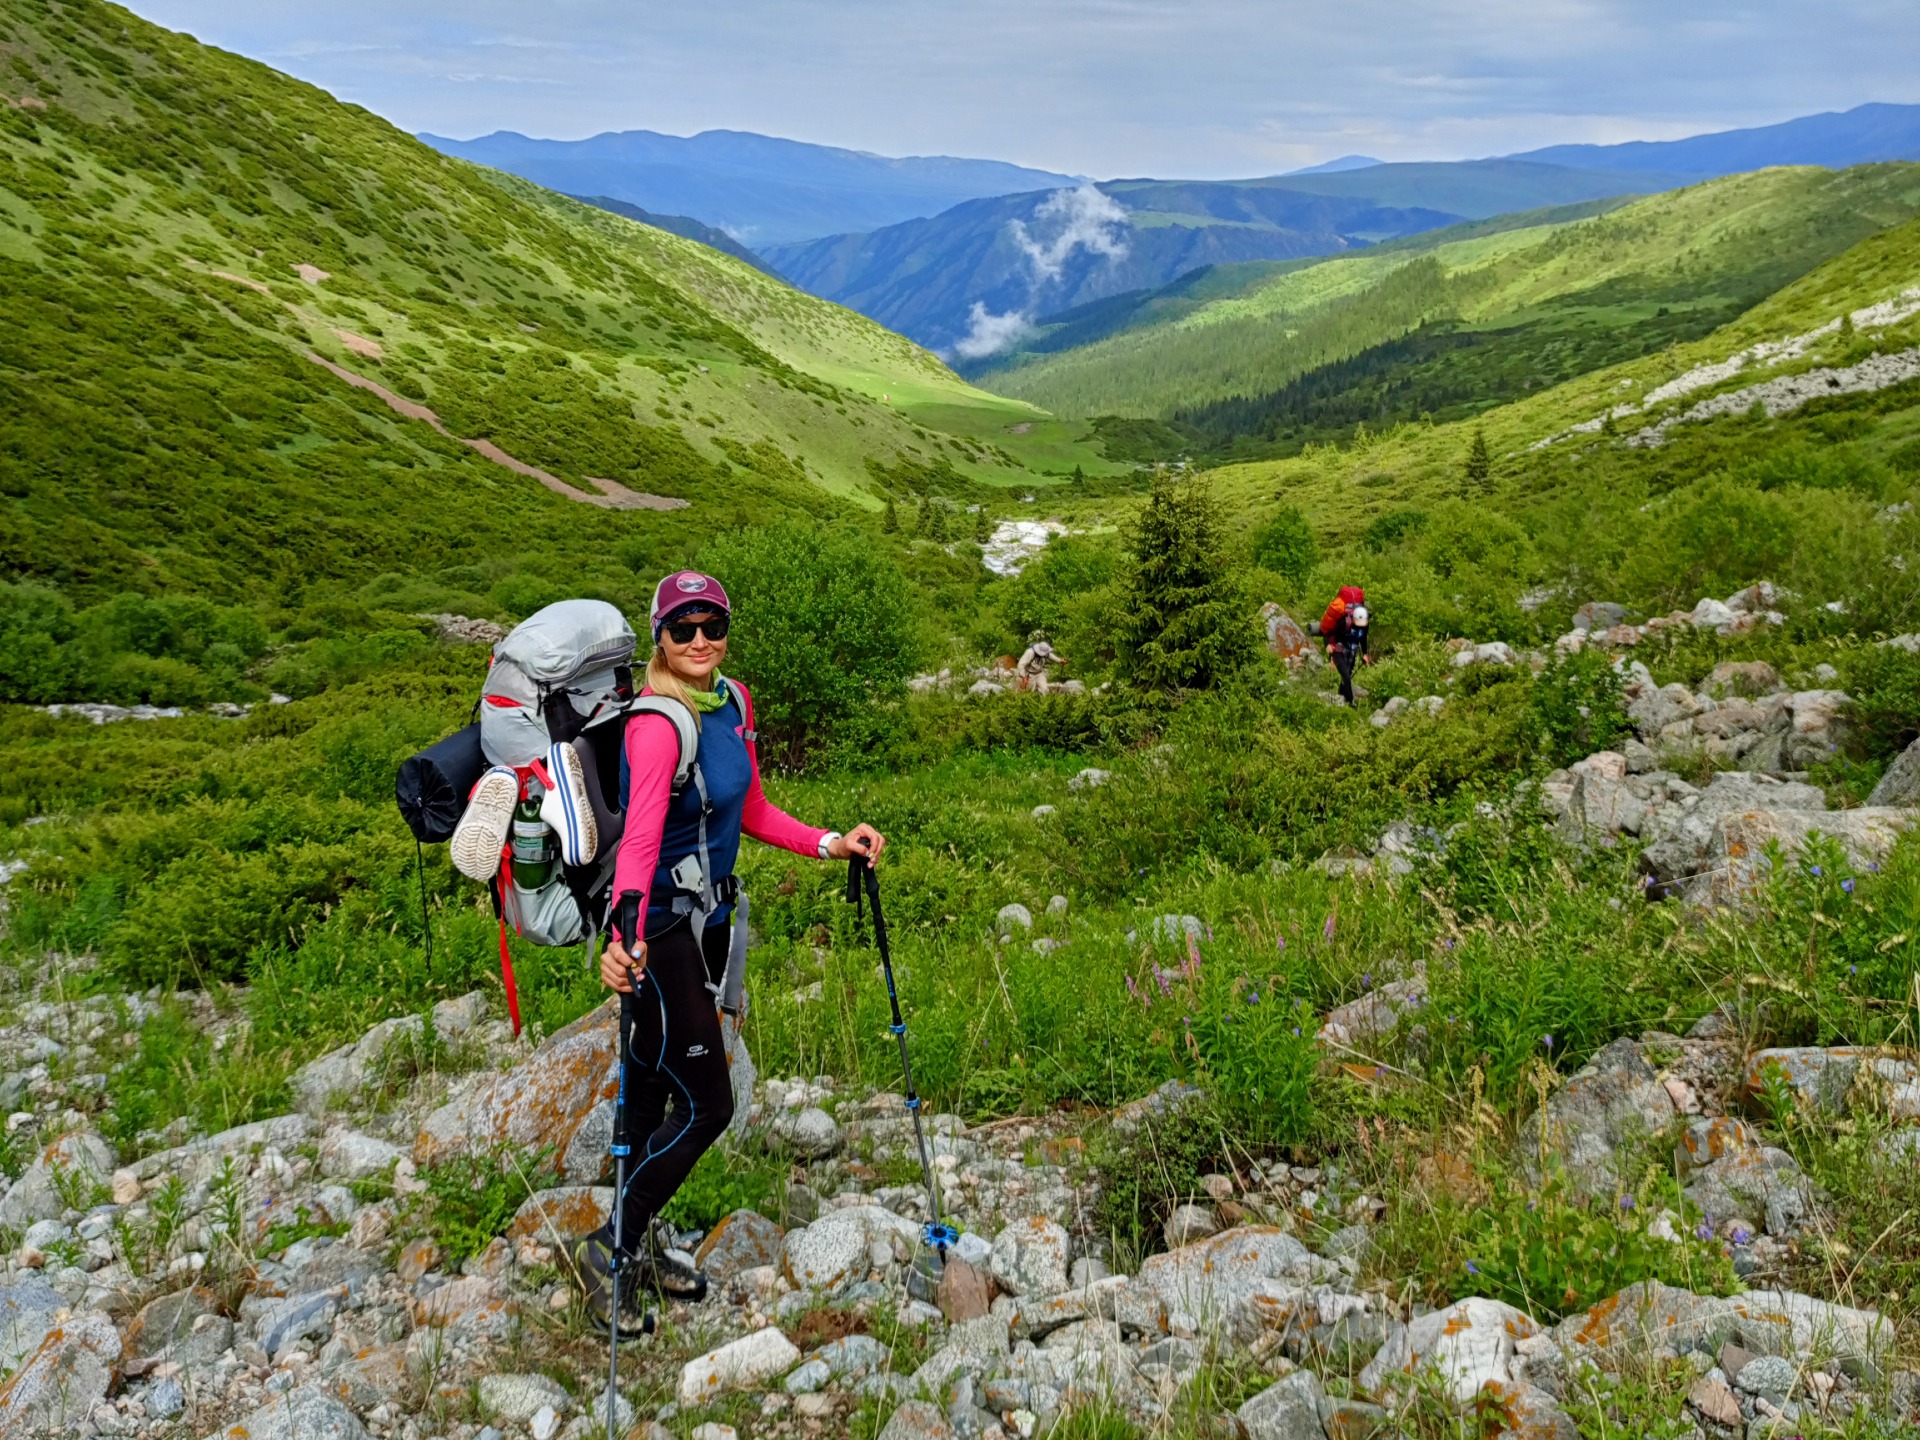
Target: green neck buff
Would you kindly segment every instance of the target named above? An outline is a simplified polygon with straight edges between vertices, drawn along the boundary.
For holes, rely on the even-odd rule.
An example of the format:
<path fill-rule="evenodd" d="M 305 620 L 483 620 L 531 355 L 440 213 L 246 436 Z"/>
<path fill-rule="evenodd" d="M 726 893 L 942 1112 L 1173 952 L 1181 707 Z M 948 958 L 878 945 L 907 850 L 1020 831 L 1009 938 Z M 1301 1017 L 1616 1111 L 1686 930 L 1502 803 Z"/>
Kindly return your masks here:
<path fill-rule="evenodd" d="M 714 689 L 704 692 L 697 691 L 689 688 L 687 693 L 695 708 L 702 713 L 710 713 L 716 711 L 726 703 L 729 697 L 727 690 L 723 687 L 719 676 L 716 671 Z"/>

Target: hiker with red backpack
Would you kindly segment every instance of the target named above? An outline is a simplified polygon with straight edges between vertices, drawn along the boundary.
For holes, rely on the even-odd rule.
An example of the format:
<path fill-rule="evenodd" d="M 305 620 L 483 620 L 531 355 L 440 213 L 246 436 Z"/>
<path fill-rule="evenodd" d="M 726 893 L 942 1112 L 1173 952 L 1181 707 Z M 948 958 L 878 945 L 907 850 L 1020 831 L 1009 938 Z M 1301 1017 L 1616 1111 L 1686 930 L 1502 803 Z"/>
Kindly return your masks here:
<path fill-rule="evenodd" d="M 654 651 L 646 666 L 646 690 L 626 725 L 622 757 L 625 823 L 614 862 L 613 894 L 621 897 L 600 966 L 603 981 L 619 994 L 633 1021 L 625 1043 L 633 1142 L 615 1218 L 575 1246 L 574 1257 L 589 1311 L 603 1324 L 630 1328 L 639 1313 L 614 1315 L 613 1282 L 616 1224 L 621 1240 L 620 1270 L 637 1284 L 620 1296 L 622 1312 L 651 1290 L 669 1299 L 699 1299 L 706 1281 L 658 1215 L 704 1153 L 727 1129 L 735 1111 L 719 1011 L 730 1004 L 735 1014 L 745 952 L 744 903 L 733 871 L 742 834 L 817 859 L 878 858 L 887 841 L 865 823 L 845 834 L 806 826 L 777 808 L 762 791 L 751 698 L 744 686 L 721 675 L 730 624 L 729 598 L 716 578 L 682 570 L 659 583 L 651 607 Z M 689 768 L 676 718 L 644 704 L 647 695 L 679 703 L 696 724 L 698 761 Z"/>
<path fill-rule="evenodd" d="M 1367 651 L 1370 614 L 1365 604 L 1365 594 L 1361 586 L 1342 586 L 1334 601 L 1329 605 L 1320 622 L 1320 632 L 1339 677 L 1341 698 L 1349 708 L 1355 704 L 1352 676 L 1356 663 L 1372 663 Z"/>

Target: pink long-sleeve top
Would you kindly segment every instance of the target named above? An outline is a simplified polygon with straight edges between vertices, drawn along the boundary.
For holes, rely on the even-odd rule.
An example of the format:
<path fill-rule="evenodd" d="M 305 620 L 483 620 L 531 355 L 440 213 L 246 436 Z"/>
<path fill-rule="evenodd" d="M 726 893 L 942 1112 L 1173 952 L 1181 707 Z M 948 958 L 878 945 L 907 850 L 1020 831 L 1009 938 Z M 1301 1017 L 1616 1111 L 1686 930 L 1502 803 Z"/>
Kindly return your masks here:
<path fill-rule="evenodd" d="M 662 933 L 677 919 L 669 909 L 673 888 L 669 872 L 682 858 L 698 851 L 699 794 L 691 783 L 676 797 L 670 787 L 679 756 L 677 732 L 664 716 L 644 714 L 629 720 L 624 739 L 627 783 L 625 827 L 616 856 L 613 893 L 641 892 L 646 936 Z M 755 743 L 748 737 L 753 703 L 744 686 L 728 681 L 735 695 L 721 707 L 702 716 L 699 759 L 713 811 L 707 817 L 708 852 L 714 881 L 732 875 L 742 834 L 801 855 L 817 856 L 829 831 L 807 826 L 774 805 L 763 792 Z M 729 912 L 725 908 L 712 918 L 717 922 Z"/>

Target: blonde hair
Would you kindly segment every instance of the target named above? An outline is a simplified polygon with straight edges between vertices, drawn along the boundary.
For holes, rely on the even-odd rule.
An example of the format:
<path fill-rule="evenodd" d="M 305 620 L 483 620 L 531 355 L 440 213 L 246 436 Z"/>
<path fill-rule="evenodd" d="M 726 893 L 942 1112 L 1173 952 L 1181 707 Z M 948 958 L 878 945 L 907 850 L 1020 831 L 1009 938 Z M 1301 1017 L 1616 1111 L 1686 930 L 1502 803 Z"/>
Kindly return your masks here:
<path fill-rule="evenodd" d="M 697 729 L 701 727 L 701 711 L 693 701 L 692 694 L 684 679 L 672 670 L 668 663 L 664 646 L 656 642 L 656 647 L 647 664 L 645 674 L 646 683 L 653 693 L 677 700 L 692 713 Z"/>

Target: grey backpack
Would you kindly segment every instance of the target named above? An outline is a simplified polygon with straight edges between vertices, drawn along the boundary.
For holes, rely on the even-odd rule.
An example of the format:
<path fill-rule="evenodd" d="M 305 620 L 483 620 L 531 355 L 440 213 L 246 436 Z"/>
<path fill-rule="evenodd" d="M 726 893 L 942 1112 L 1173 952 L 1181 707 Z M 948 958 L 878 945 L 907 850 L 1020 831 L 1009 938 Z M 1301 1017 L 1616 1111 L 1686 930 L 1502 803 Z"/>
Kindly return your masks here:
<path fill-rule="evenodd" d="M 480 704 L 481 744 L 488 762 L 522 770 L 542 758 L 553 742 L 573 740 L 581 731 L 620 717 L 633 696 L 632 667 L 638 641 L 621 610 L 605 601 L 577 599 L 550 604 L 520 623 L 496 645 Z"/>

